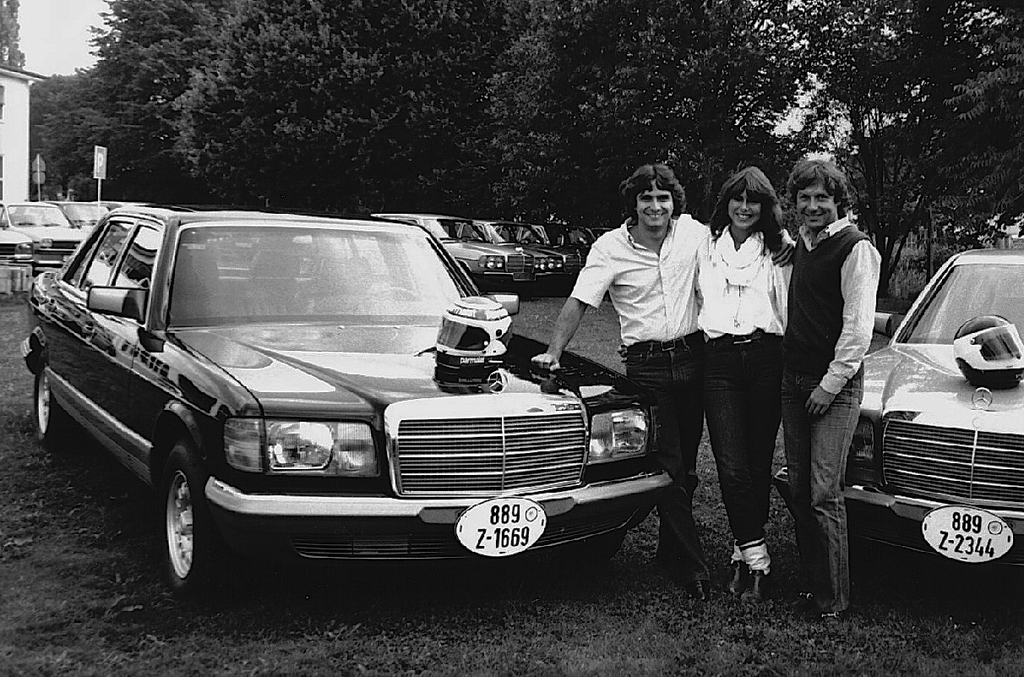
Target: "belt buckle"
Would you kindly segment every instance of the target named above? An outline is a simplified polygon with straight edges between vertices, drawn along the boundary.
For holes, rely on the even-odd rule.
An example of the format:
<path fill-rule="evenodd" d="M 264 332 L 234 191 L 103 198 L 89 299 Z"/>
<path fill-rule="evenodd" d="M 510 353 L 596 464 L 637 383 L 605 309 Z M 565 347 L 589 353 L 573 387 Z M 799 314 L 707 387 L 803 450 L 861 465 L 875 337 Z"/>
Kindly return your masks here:
<path fill-rule="evenodd" d="M 733 342 L 734 345 L 741 345 L 751 343 L 754 341 L 755 337 L 751 334 L 744 337 L 740 339 L 734 339 Z"/>

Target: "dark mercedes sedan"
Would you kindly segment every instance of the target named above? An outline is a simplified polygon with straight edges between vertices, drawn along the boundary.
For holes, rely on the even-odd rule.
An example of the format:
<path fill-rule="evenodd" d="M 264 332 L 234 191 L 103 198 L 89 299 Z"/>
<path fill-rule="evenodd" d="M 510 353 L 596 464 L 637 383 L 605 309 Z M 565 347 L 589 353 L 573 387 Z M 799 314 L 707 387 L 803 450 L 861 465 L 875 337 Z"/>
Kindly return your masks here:
<path fill-rule="evenodd" d="M 508 330 L 520 303 L 512 293 L 482 298 L 464 270 L 426 230 L 402 223 L 234 211 L 178 211 L 151 207 L 125 208 L 106 214 L 66 267 L 37 277 L 29 301 L 34 326 L 21 347 L 34 377 L 34 418 L 40 440 L 48 447 L 71 447 L 81 426 L 159 494 L 161 555 L 170 588 L 179 596 L 200 592 L 222 575 L 225 547 L 255 556 L 333 560 L 426 560 L 521 556 L 558 546 L 591 558 L 613 556 L 627 530 L 644 518 L 669 479 L 649 459 L 655 429 L 648 399 L 632 382 L 583 358 L 566 356 L 557 378 L 532 371 L 529 358 L 544 346 Z"/>

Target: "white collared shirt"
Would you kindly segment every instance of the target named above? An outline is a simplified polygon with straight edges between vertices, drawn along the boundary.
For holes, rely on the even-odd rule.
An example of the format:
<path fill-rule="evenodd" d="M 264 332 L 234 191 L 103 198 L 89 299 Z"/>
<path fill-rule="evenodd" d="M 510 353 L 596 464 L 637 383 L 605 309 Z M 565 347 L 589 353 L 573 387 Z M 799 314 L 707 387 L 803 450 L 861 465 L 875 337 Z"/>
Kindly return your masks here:
<path fill-rule="evenodd" d="M 880 271 L 880 254 L 869 240 L 863 240 L 856 243 L 842 265 L 841 272 L 841 288 L 844 301 L 843 314 L 843 328 L 836 343 L 834 357 L 820 383 L 823 390 L 833 394 L 839 393 L 848 380 L 857 373 L 869 348 L 873 332 L 877 293 Z M 816 236 L 805 226 L 801 226 L 799 233 L 808 251 L 812 251 L 830 236 L 851 225 L 848 215 L 823 228 Z"/>
<path fill-rule="evenodd" d="M 717 239 L 710 239 L 701 254 L 698 277 L 698 289 L 702 299 L 698 320 L 699 327 L 712 339 L 728 334 L 747 335 L 759 329 L 767 333 L 782 335 L 785 331 L 788 308 L 788 288 L 793 266 L 779 266 L 773 263 L 771 253 L 765 251 L 763 235 L 759 232 L 752 233 L 737 249 L 727 228 Z"/>
<path fill-rule="evenodd" d="M 630 233 L 626 224 L 601 236 L 593 245 L 570 296 L 597 309 L 607 292 L 619 317 L 622 344 L 628 345 L 647 340 L 668 341 L 697 331 L 698 303 L 695 286 L 698 254 L 705 249 L 711 232 L 705 225 L 684 214 L 672 221 L 659 254 L 636 242 Z"/>

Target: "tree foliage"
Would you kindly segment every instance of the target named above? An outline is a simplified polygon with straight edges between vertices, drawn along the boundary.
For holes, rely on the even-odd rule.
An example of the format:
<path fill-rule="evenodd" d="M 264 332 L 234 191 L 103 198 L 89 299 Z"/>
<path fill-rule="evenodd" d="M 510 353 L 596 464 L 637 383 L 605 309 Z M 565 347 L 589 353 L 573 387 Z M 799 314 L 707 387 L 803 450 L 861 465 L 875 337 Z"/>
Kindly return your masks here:
<path fill-rule="evenodd" d="M 338 209 L 433 209 L 473 204 L 474 191 L 487 190 L 477 178 L 495 166 L 480 156 L 479 131 L 486 107 L 485 85 L 504 34 L 501 6 L 488 0 L 369 0 L 347 3 L 301 0 L 253 0 L 245 3 L 226 29 L 219 57 L 196 75 L 182 105 L 181 139 L 197 174 L 235 199 L 277 205 Z"/>
<path fill-rule="evenodd" d="M 20 40 L 19 36 L 20 30 L 18 18 L 20 4 L 19 0 L 0 0 L 0 65 L 23 68 L 25 64 L 25 55 L 20 49 Z"/>
<path fill-rule="evenodd" d="M 787 25 L 786 3 L 772 0 L 655 3 L 648 0 L 531 0 L 509 6 L 513 22 L 525 28 L 502 57 L 491 84 L 491 113 L 496 123 L 494 146 L 501 159 L 503 176 L 497 187 L 500 208 L 542 219 L 554 214 L 565 220 L 605 225 L 620 217 L 615 188 L 634 166 L 646 161 L 668 161 L 687 182 L 692 212 L 707 214 L 714 186 L 739 165 L 758 162 L 770 171 L 789 162 L 773 129 L 793 101 L 800 62 L 791 58 L 794 37 Z"/>

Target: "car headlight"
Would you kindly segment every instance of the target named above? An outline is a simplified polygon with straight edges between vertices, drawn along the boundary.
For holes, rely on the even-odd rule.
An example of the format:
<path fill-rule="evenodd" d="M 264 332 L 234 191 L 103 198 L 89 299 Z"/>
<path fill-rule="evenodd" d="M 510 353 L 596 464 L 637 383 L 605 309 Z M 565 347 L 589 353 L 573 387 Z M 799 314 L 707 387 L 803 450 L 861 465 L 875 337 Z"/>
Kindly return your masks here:
<path fill-rule="evenodd" d="M 31 257 L 33 253 L 33 247 L 32 243 L 20 243 L 15 246 L 14 253 L 16 257 Z"/>
<path fill-rule="evenodd" d="M 503 270 L 505 267 L 505 261 L 504 257 L 492 255 L 487 255 L 479 257 L 478 264 L 483 270 Z"/>
<path fill-rule="evenodd" d="M 641 409 L 627 409 L 595 414 L 591 420 L 591 433 L 588 460 L 591 464 L 619 461 L 628 458 L 643 456 L 647 451 L 648 429 L 648 420 L 646 415 Z"/>
<path fill-rule="evenodd" d="M 878 463 L 876 457 L 876 428 L 875 423 L 872 419 L 862 416 L 858 421 L 848 455 L 846 479 L 847 484 L 870 485 L 880 483 L 881 479 L 878 470 Z"/>
<path fill-rule="evenodd" d="M 42 238 L 39 245 L 41 249 L 48 249 L 52 247 L 53 243 L 52 239 L 48 238 Z"/>
<path fill-rule="evenodd" d="M 248 419 L 227 419 L 224 430 L 224 448 L 227 462 L 236 469 L 249 472 L 259 472 L 265 468 L 270 473 L 326 475 L 357 477 L 371 477 L 379 475 L 377 456 L 369 426 L 365 423 L 343 422 L 309 422 L 305 421 Z"/>

